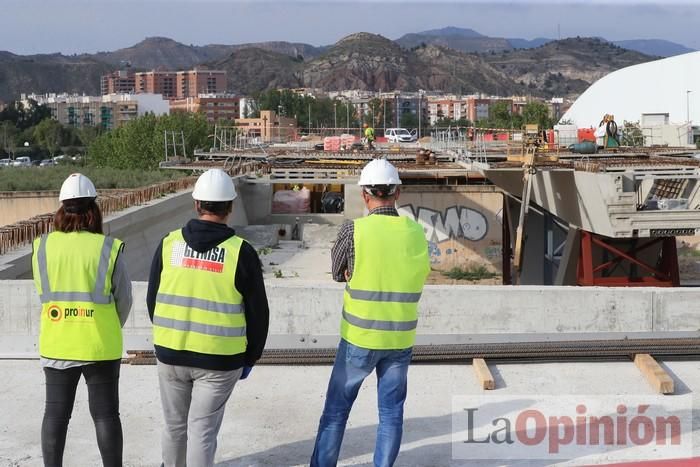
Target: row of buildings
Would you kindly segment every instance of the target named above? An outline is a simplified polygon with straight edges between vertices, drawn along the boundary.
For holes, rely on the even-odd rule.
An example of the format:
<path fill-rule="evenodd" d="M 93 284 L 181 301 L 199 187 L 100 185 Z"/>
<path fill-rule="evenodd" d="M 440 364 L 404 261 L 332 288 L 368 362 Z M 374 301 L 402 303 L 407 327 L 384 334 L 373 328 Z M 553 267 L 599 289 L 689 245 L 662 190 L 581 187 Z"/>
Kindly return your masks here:
<path fill-rule="evenodd" d="M 138 93 L 159 94 L 168 99 L 182 99 L 196 97 L 201 94 L 225 94 L 227 87 L 226 71 L 197 68 L 185 71 L 164 71 L 154 70 L 146 72 L 134 72 L 128 68 L 109 73 L 101 77 L 101 95 Z"/>
<path fill-rule="evenodd" d="M 149 112 L 159 115 L 175 112 L 201 113 L 211 122 L 229 121 L 233 124 L 259 129 L 251 132 L 261 136 L 277 133 L 288 132 L 291 120 L 296 131 L 296 120 L 278 115 L 272 111 L 255 119 L 249 118 L 253 107 L 251 98 L 227 92 L 227 71 L 196 68 L 185 71 L 162 71 L 134 72 L 127 68 L 102 76 L 102 96 L 92 96 L 61 94 L 21 95 L 25 104 L 32 100 L 49 107 L 54 118 L 63 124 L 78 127 L 93 126 L 109 129 L 117 128 L 132 119 Z M 526 97 L 507 97 L 476 95 L 463 96 L 432 92 L 376 92 L 355 90 L 334 92 L 303 88 L 292 91 L 315 98 L 325 97 L 352 104 L 356 111 L 355 119 L 368 115 L 393 115 L 392 121 L 381 120 L 376 126 L 381 127 L 400 126 L 401 116 L 408 113 L 413 114 L 422 125 L 434 125 L 445 119 L 457 121 L 463 119 L 475 122 L 489 117 L 493 104 L 505 102 L 512 113 L 519 114 L 530 99 Z M 553 118 L 558 119 L 568 107 L 562 99 L 555 99 L 546 102 Z M 386 112 L 388 106 L 392 112 Z"/>

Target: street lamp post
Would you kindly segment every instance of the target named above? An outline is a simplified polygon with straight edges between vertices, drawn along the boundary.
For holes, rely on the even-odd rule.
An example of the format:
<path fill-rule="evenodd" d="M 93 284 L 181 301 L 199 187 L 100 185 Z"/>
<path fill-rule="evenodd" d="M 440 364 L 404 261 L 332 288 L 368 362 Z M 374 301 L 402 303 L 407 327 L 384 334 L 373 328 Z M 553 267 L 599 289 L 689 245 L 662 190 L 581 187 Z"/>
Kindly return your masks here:
<path fill-rule="evenodd" d="M 383 108 L 382 114 L 383 118 L 383 127 L 384 133 L 386 130 L 386 99 L 382 98 Z"/>
<path fill-rule="evenodd" d="M 281 114 L 282 106 L 278 104 L 278 143 L 281 142 Z"/>
<path fill-rule="evenodd" d="M 688 143 L 691 144 L 693 143 L 693 134 L 691 122 L 690 118 L 689 103 L 689 96 L 692 91 L 687 89 L 686 94 L 686 98 L 687 116 L 688 138 Z"/>
<path fill-rule="evenodd" d="M 422 111 L 421 107 L 422 101 L 422 92 L 420 89 L 418 92 L 419 101 L 418 102 L 418 140 L 420 140 L 421 136 L 421 117 Z"/>
<path fill-rule="evenodd" d="M 337 110 L 336 112 L 337 103 L 335 100 L 333 104 L 334 108 L 334 135 L 336 134 L 337 130 Z"/>

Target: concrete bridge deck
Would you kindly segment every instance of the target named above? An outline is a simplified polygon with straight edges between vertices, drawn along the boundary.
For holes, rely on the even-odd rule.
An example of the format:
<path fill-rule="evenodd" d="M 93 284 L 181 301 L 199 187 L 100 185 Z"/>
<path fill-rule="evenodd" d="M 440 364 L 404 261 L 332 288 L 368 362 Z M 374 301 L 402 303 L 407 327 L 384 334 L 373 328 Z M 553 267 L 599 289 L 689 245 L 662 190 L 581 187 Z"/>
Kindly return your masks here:
<path fill-rule="evenodd" d="M 409 372 L 409 392 L 406 405 L 403 443 L 397 466 L 572 466 L 612 462 L 613 456 L 626 455 L 625 460 L 645 460 L 651 457 L 635 457 L 635 447 L 611 450 L 607 455 L 580 456 L 570 459 L 506 460 L 454 459 L 452 455 L 453 396 L 483 401 L 483 397 L 492 397 L 506 409 L 502 399 L 520 400 L 542 393 L 580 396 L 587 399 L 608 396 L 637 397 L 652 396 L 653 391 L 631 362 L 603 363 L 498 364 L 491 366 L 498 388 L 486 393 L 479 388 L 469 364 L 445 365 L 412 365 Z M 331 366 L 257 366 L 247 380 L 238 384 L 228 405 L 219 440 L 217 465 L 223 467 L 308 465 Z M 44 395 L 43 376 L 37 361 L 0 361 L 0 392 L 2 399 L 0 417 L 0 466 L 41 467 L 40 430 Z M 125 467 L 158 466 L 160 462 L 160 432 L 162 424 L 156 367 L 122 365 L 120 390 L 124 443 Z M 376 379 L 371 375 L 364 384 L 350 417 L 340 459 L 342 466 L 371 466 L 376 426 Z M 81 382 L 69 431 L 65 457 L 65 466 L 83 467 L 101 465 L 88 410 L 85 385 Z M 692 397 L 697 408 L 700 386 L 700 362 L 673 362 L 663 364 L 676 380 L 678 395 L 663 397 Z M 700 449 L 700 414 L 696 409 L 692 414 L 692 444 L 696 456 Z M 673 457 L 691 457 L 686 451 L 678 451 Z"/>
<path fill-rule="evenodd" d="M 677 389 L 673 396 L 657 396 L 632 361 L 489 364 L 496 380 L 496 391 L 482 391 L 469 364 L 430 365 L 414 364 L 409 371 L 410 389 L 406 411 L 405 438 L 397 466 L 578 465 L 608 463 L 623 455 L 625 460 L 643 460 L 651 458 L 634 447 L 616 448 L 603 454 L 539 460 L 499 460 L 459 459 L 453 458 L 453 417 L 463 412 L 452 404 L 459 397 L 497 410 L 538 397 L 579 397 L 585 401 L 617 397 L 634 399 L 649 397 L 684 404 L 680 415 L 686 420 L 684 449 L 670 457 L 688 457 L 700 451 L 700 412 L 692 407 L 700 404 L 700 361 L 667 361 L 661 363 L 674 380 Z M 521 341 L 650 335 L 698 336 L 700 316 L 690 308 L 700 298 L 698 289 L 459 286 L 428 286 L 422 299 L 419 343 Z M 310 454 L 331 366 L 314 366 L 257 366 L 248 381 L 241 382 L 231 400 L 221 434 L 217 461 L 220 466 L 271 466 L 306 465 Z M 43 394 L 43 377 L 36 356 L 39 304 L 31 281 L 0 281 L 0 356 L 15 358 L 0 361 L 0 434 L 0 466 L 41 466 L 39 439 Z M 269 348 L 306 348 L 334 346 L 338 339 L 339 308 L 342 284 L 279 279 L 266 283 L 272 311 Z M 159 432 L 162 426 L 155 366 L 122 366 L 121 394 L 125 441 L 125 466 L 158 466 L 160 461 Z M 340 465 L 364 466 L 370 464 L 376 426 L 375 378 L 370 376 L 363 387 L 349 423 Z M 65 465 L 80 466 L 100 465 L 87 406 L 85 387 L 81 386 L 69 435 Z M 125 329 L 126 349 L 150 349 L 150 326 L 144 305 L 145 283 L 134 283 L 135 305 Z"/>

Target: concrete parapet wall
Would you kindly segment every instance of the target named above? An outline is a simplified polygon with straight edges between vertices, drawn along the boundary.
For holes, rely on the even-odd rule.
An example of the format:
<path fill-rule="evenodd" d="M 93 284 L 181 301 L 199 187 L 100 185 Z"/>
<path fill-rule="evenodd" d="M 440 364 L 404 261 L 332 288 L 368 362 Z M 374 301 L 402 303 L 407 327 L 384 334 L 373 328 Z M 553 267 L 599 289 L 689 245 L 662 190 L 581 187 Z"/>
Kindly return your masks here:
<path fill-rule="evenodd" d="M 647 337 L 651 335 L 684 336 L 700 336 L 700 315 L 691 308 L 700 299 L 700 289 L 543 287 L 535 286 L 427 286 L 421 299 L 418 344 L 432 344 L 528 341 L 637 337 Z M 269 348 L 302 348 L 331 347 L 338 343 L 343 284 L 300 281 L 282 279 L 268 281 L 267 288 L 271 312 Z M 32 281 L 0 281 L 0 356 L 36 358 L 40 311 L 40 304 Z M 124 329 L 125 349 L 151 349 L 151 327 L 145 305 L 146 283 L 134 282 L 134 308 Z"/>
<path fill-rule="evenodd" d="M 190 191 L 182 191 L 145 204 L 125 209 L 110 216 L 104 221 L 104 228 L 105 234 L 114 236 L 125 242 L 125 258 L 131 278 L 137 280 L 147 280 L 152 256 L 159 241 L 168 232 L 182 226 L 190 219 L 196 216 Z M 2 256 L 2 264 L 0 264 L 0 279 L 27 279 L 31 277 L 31 246 L 26 246 Z"/>

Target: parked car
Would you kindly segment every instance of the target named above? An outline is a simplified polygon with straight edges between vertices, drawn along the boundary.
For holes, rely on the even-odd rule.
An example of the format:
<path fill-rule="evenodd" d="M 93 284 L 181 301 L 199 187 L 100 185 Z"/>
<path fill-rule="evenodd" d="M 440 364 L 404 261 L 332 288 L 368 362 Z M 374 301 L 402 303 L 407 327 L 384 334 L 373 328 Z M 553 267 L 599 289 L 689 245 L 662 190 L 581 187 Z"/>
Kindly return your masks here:
<path fill-rule="evenodd" d="M 384 135 L 388 142 L 394 143 L 411 142 L 415 142 L 417 139 L 416 135 L 412 135 L 407 129 L 403 128 L 386 128 Z"/>
<path fill-rule="evenodd" d="M 56 166 L 58 164 L 52 159 L 43 159 L 39 164 L 40 167 L 52 166 Z"/>
<path fill-rule="evenodd" d="M 32 165 L 31 158 L 27 156 L 20 156 L 15 159 L 13 163 L 13 167 L 29 167 Z"/>
<path fill-rule="evenodd" d="M 3 159 L 0 159 L 0 167 L 8 167 L 12 165 L 12 163 L 11 159 L 7 158 Z"/>

